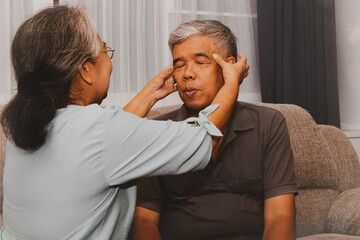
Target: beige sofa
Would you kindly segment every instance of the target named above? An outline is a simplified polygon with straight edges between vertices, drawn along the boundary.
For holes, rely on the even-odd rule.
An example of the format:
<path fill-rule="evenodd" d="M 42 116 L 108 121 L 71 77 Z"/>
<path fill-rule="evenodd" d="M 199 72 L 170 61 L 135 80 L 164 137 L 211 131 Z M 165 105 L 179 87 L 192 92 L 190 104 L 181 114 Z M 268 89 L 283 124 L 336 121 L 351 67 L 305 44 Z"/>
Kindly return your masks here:
<path fill-rule="evenodd" d="M 295 105 L 279 104 L 258 104 L 277 109 L 285 116 L 289 130 L 295 161 L 295 169 L 299 194 L 296 198 L 296 235 L 298 239 L 305 240 L 314 239 L 318 240 L 327 239 L 360 239 L 360 167 L 359 160 L 351 143 L 341 130 L 331 126 L 321 125 L 317 125 L 309 114 L 303 109 Z M 179 107 L 180 106 L 171 106 L 154 109 L 148 114 L 147 118 L 153 118 Z M 4 164 L 6 139 L 1 131 L 0 136 L 0 168 L 2 172 Z M 0 197 L 2 207 L 2 185 L 1 183 Z M 2 173 L 0 181 L 2 182 Z"/>

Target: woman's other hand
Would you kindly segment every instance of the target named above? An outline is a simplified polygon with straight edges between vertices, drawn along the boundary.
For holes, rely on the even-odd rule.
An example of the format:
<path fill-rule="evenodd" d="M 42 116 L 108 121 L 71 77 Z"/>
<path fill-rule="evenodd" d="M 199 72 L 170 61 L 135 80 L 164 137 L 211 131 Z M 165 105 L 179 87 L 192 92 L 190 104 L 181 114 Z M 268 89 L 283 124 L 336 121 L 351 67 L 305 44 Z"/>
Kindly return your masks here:
<path fill-rule="evenodd" d="M 222 68 L 225 84 L 229 82 L 238 81 L 237 84 L 240 85 L 245 77 L 248 75 L 248 71 L 250 67 L 248 63 L 247 64 L 247 59 L 245 55 L 239 52 L 238 57 L 239 55 L 239 61 L 238 59 L 236 63 L 227 62 L 220 56 L 216 54 L 213 54 L 213 56 L 218 65 Z"/>

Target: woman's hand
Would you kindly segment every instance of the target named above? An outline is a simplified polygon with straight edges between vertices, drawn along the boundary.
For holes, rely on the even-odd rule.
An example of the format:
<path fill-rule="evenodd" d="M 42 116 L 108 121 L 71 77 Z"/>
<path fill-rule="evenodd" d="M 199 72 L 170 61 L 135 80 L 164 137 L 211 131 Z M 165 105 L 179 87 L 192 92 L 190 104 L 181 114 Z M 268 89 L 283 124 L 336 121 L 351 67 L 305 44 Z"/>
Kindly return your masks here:
<path fill-rule="evenodd" d="M 241 53 L 239 53 L 239 60 L 235 63 L 233 64 L 225 61 L 222 57 L 217 55 L 218 54 L 213 54 L 213 56 L 218 65 L 222 68 L 224 81 L 225 81 L 225 84 L 231 82 L 237 81 L 237 85 L 240 85 L 245 77 L 248 75 L 248 71 L 250 67 L 248 63 L 247 64 L 247 59 L 245 55 Z"/>
<path fill-rule="evenodd" d="M 177 90 L 174 79 L 172 75 L 173 71 L 173 66 L 171 65 L 169 66 L 163 70 L 149 82 L 149 85 L 152 89 L 154 93 L 156 100 L 156 101 L 164 98 L 168 95 L 172 93 Z"/>
<path fill-rule="evenodd" d="M 148 83 L 124 108 L 123 107 L 124 111 L 132 113 L 140 117 L 145 117 L 155 103 L 159 100 L 165 97 L 171 93 L 177 90 L 176 86 L 174 84 L 174 79 L 172 76 L 173 71 L 173 67 L 174 66 L 170 65 L 159 73 L 159 74 L 152 79 Z"/>

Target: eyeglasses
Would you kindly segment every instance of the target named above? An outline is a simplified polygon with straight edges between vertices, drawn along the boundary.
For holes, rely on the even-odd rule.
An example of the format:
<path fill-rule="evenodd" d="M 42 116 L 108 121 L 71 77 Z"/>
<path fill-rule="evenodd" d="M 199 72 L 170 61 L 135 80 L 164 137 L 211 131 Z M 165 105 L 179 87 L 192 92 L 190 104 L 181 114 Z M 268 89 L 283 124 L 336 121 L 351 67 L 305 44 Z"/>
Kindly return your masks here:
<path fill-rule="evenodd" d="M 107 45 L 106 50 L 99 50 L 102 52 L 106 52 L 106 53 L 110 58 L 111 59 L 112 59 L 114 54 L 115 50 L 110 47 L 108 47 Z"/>

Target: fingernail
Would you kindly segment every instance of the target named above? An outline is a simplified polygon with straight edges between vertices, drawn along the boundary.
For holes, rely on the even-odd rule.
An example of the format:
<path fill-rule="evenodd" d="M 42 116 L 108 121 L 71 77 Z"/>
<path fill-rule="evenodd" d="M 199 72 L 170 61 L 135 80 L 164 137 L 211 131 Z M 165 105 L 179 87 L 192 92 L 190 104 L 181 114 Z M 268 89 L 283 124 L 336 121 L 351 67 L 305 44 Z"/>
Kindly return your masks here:
<path fill-rule="evenodd" d="M 218 58 L 218 55 L 214 53 L 213 56 L 215 59 Z"/>

